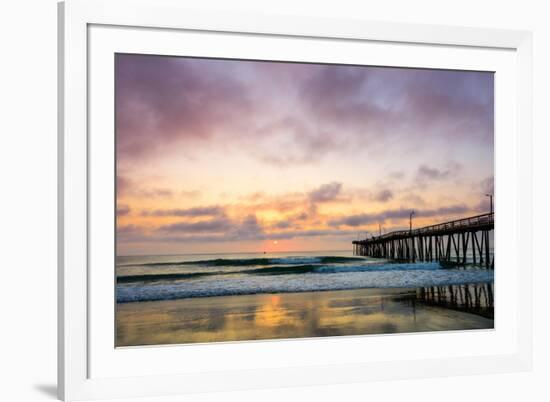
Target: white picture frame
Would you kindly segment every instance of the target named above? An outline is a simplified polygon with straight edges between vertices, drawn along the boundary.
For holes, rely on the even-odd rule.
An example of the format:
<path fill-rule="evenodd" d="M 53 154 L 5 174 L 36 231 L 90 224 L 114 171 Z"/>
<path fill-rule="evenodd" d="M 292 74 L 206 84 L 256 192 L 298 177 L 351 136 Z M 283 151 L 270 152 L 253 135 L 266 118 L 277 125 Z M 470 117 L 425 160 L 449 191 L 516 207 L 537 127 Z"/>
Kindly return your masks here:
<path fill-rule="evenodd" d="M 271 15 L 248 15 L 187 9 L 180 0 L 69 0 L 59 4 L 59 233 L 58 391 L 60 399 L 73 400 L 102 398 L 155 396 L 184 393 L 358 382 L 372 380 L 518 371 L 530 369 L 532 360 L 531 321 L 531 234 L 532 230 L 531 193 L 531 56 L 532 38 L 529 32 L 487 29 L 372 22 L 357 20 L 324 20 L 304 17 Z M 103 228 L 91 221 L 90 211 L 95 208 L 98 191 L 90 191 L 93 161 L 101 156 L 94 153 L 98 127 L 111 122 L 103 113 L 91 124 L 90 106 L 98 102 L 91 93 L 109 96 L 109 86 L 100 82 L 104 75 L 92 73 L 97 49 L 106 54 L 118 51 L 118 45 L 150 53 L 155 51 L 175 53 L 183 35 L 202 34 L 248 38 L 258 42 L 288 40 L 330 43 L 337 59 L 339 47 L 369 44 L 379 47 L 415 47 L 413 52 L 380 52 L 385 62 L 428 66 L 473 69 L 491 66 L 505 78 L 501 88 L 509 95 L 496 112 L 505 120 L 496 121 L 497 192 L 504 194 L 496 212 L 508 218 L 499 228 L 515 234 L 499 243 L 516 256 L 521 255 L 521 267 L 517 258 L 510 258 L 497 281 L 513 293 L 513 297 L 497 299 L 497 306 L 507 303 L 508 315 L 496 316 L 496 326 L 493 332 L 446 333 L 438 336 L 431 351 L 418 349 L 420 345 L 430 345 L 433 334 L 290 341 L 241 342 L 237 345 L 206 345 L 133 349 L 114 352 L 108 345 L 113 325 L 102 314 L 115 300 L 109 297 L 100 302 L 94 295 L 113 284 L 101 282 L 92 267 L 98 258 L 90 244 Z M 371 345 L 382 351 L 400 342 L 396 350 L 416 349 L 415 353 L 386 359 L 380 356 L 369 359 L 360 353 L 344 358 L 339 355 Z M 435 352 L 450 342 L 469 343 L 480 347 L 458 348 L 445 357 Z M 198 370 L 185 369 L 181 359 L 169 358 L 179 354 L 194 362 L 203 361 Z M 163 370 L 136 370 L 138 361 L 148 362 L 147 366 L 156 367 L 162 362 Z M 441 60 L 441 53 L 430 56 L 427 47 L 449 54 L 449 61 Z M 319 358 L 315 352 L 320 343 L 328 358 Z M 286 364 L 298 350 L 303 357 Z M 498 174 L 506 169 L 507 180 L 499 181 Z M 247 356 L 262 357 L 262 364 Z M 159 35 L 163 35 L 162 47 L 158 47 Z M 487 344 L 495 345 L 494 349 L 482 349 Z M 224 356 L 223 364 L 213 357 Z M 425 60 L 413 60 L 425 54 Z M 239 364 L 230 358 L 238 356 Z M 240 46 L 236 38 L 233 47 Z"/>

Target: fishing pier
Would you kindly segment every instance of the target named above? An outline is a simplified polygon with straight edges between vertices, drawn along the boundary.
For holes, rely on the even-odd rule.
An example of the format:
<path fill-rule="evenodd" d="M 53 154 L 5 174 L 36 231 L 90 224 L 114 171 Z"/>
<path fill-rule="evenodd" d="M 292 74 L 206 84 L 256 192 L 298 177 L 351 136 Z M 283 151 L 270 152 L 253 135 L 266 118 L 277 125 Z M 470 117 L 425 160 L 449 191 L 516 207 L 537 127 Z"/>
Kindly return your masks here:
<path fill-rule="evenodd" d="M 491 252 L 491 239 L 490 232 L 494 231 L 494 212 L 483 214 L 415 229 L 395 231 L 362 240 L 353 241 L 353 251 L 355 255 L 409 262 L 424 261 L 439 261 L 460 264 L 464 264 L 472 262 L 490 268 L 494 268 L 494 257 Z M 467 259 L 468 254 L 472 259 Z"/>

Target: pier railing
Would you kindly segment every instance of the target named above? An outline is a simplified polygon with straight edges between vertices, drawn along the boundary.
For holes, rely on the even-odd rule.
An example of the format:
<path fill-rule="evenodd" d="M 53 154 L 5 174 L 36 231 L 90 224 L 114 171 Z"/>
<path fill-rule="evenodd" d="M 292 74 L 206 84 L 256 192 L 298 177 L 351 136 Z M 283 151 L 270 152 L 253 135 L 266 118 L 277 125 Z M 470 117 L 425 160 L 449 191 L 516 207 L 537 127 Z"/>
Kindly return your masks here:
<path fill-rule="evenodd" d="M 432 225 L 412 230 L 406 230 L 394 231 L 378 236 L 374 236 L 369 239 L 353 241 L 353 244 L 358 244 L 370 242 L 383 241 L 391 239 L 404 238 L 442 234 L 457 233 L 477 228 L 488 228 L 492 229 L 494 225 L 494 213 L 487 213 L 470 217 L 469 217 Z"/>
<path fill-rule="evenodd" d="M 469 229 L 477 227 L 494 226 L 494 213 L 488 213 L 470 217 L 464 218 L 447 222 L 424 227 L 422 228 L 416 229 L 413 231 L 414 235 L 425 235 L 432 234 L 436 232 L 447 231 L 459 230 L 464 229 Z"/>

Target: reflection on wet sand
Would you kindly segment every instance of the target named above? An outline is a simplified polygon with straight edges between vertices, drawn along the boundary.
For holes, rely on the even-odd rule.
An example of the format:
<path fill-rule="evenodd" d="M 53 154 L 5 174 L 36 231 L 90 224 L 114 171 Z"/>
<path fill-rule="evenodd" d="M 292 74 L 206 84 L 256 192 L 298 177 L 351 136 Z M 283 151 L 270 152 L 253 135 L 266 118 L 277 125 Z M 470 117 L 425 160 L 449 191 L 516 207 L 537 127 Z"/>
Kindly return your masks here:
<path fill-rule="evenodd" d="M 421 288 L 417 290 L 416 300 L 428 305 L 443 307 L 471 313 L 492 319 L 494 318 L 494 295 L 493 283 L 488 284 L 460 285 Z"/>
<path fill-rule="evenodd" d="M 271 339 L 350 335 L 395 333 L 427 331 L 478 329 L 493 328 L 493 284 L 485 284 L 413 289 L 367 289 L 306 293 L 269 294 L 188 299 L 117 304 L 117 346 L 127 346 Z"/>

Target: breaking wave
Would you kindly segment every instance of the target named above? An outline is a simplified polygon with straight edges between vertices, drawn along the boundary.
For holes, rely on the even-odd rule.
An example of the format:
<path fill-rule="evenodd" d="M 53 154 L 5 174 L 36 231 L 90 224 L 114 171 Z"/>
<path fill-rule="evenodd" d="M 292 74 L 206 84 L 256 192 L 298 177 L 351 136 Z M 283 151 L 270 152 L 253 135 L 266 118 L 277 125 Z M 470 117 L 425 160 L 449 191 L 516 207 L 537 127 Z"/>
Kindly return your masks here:
<path fill-rule="evenodd" d="M 436 262 L 422 263 L 402 263 L 356 257 L 326 256 L 306 257 L 301 256 L 280 258 L 223 258 L 194 261 L 166 262 L 135 264 L 136 272 L 126 269 L 126 274 L 117 276 L 117 301 L 122 303 L 126 302 L 164 300 L 199 297 L 239 295 L 266 293 L 280 293 L 337 290 L 365 288 L 414 288 L 418 287 L 456 285 L 471 283 L 485 283 L 493 281 L 493 271 L 474 267 L 447 267 Z"/>

